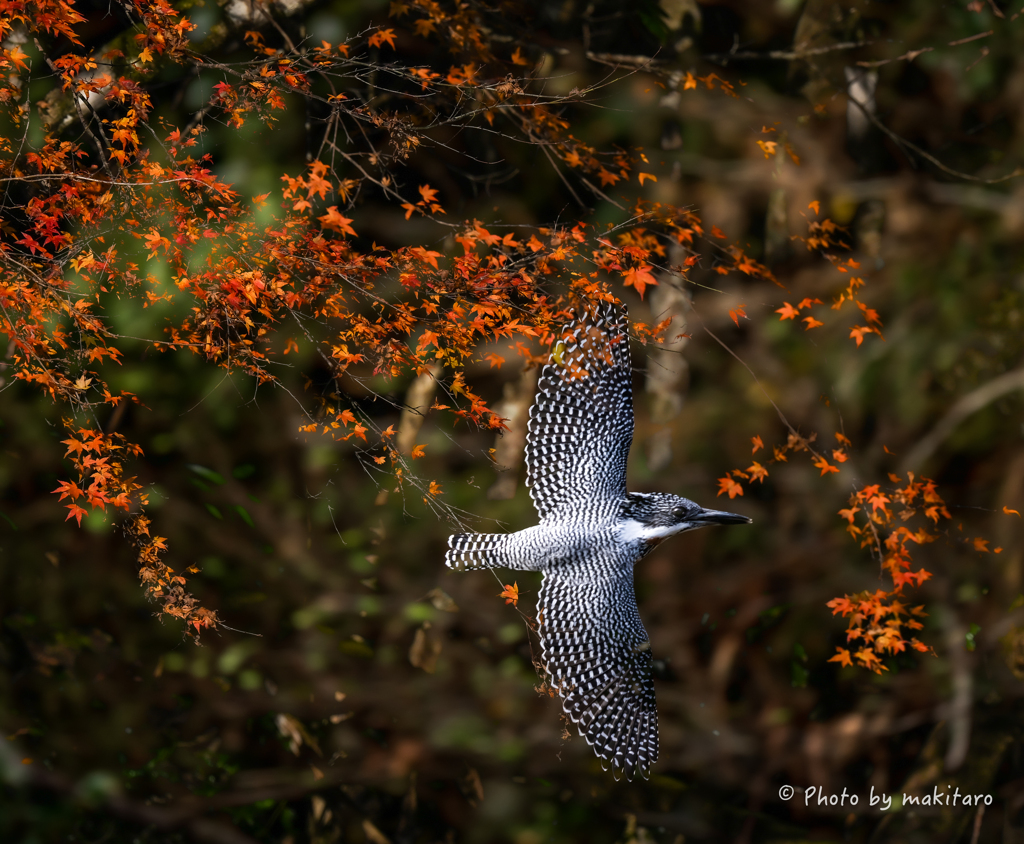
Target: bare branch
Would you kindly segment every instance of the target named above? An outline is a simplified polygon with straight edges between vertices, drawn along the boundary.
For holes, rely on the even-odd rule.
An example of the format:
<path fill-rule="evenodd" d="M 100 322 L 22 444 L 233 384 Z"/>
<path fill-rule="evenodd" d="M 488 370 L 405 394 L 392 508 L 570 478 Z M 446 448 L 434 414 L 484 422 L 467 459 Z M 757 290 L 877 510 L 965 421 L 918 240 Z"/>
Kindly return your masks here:
<path fill-rule="evenodd" d="M 1024 368 L 1018 368 L 999 376 L 964 396 L 954 404 L 941 420 L 917 443 L 904 460 L 903 469 L 917 471 L 964 420 L 989 404 L 1007 394 L 1024 388 Z"/>

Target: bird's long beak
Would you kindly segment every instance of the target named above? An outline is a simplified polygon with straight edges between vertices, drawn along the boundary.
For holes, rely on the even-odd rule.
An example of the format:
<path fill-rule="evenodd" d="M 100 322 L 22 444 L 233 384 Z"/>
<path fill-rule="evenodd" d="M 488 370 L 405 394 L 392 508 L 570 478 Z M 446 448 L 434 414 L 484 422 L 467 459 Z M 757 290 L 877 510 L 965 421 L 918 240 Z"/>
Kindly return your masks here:
<path fill-rule="evenodd" d="M 694 522 L 703 525 L 730 524 L 747 524 L 752 523 L 752 519 L 746 516 L 727 512 L 705 509 L 700 515 L 690 520 Z"/>

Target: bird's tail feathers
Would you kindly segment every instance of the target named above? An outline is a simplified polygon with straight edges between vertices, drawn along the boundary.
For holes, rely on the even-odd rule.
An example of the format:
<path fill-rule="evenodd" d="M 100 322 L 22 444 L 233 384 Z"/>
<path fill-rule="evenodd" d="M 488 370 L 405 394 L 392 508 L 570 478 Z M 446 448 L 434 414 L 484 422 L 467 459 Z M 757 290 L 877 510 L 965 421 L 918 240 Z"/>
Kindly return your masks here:
<path fill-rule="evenodd" d="M 449 549 L 446 554 L 445 561 L 448 567 L 459 571 L 476 569 L 501 567 L 522 570 L 536 570 L 540 567 L 532 558 L 529 548 L 516 539 L 516 534 L 456 534 L 449 537 Z"/>

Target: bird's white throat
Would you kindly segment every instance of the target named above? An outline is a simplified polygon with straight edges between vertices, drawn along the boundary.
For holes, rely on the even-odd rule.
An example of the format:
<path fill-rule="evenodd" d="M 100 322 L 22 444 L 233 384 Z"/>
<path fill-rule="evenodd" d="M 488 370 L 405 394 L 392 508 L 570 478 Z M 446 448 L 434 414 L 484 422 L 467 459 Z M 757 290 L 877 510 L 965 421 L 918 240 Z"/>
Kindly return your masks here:
<path fill-rule="evenodd" d="M 622 542 L 629 543 L 639 540 L 648 543 L 659 542 L 686 529 L 687 523 L 669 525 L 651 526 L 633 519 L 629 519 L 619 524 L 618 537 Z"/>

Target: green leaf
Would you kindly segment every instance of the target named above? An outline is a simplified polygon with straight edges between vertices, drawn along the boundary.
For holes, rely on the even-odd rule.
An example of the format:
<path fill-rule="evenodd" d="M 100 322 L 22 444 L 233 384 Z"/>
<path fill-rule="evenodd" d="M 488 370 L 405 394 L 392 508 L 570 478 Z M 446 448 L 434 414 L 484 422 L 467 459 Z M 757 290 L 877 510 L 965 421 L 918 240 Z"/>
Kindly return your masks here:
<path fill-rule="evenodd" d="M 225 483 L 224 477 L 218 473 L 206 467 L 196 464 L 187 464 L 190 470 L 206 480 L 217 485 L 221 485 Z"/>

